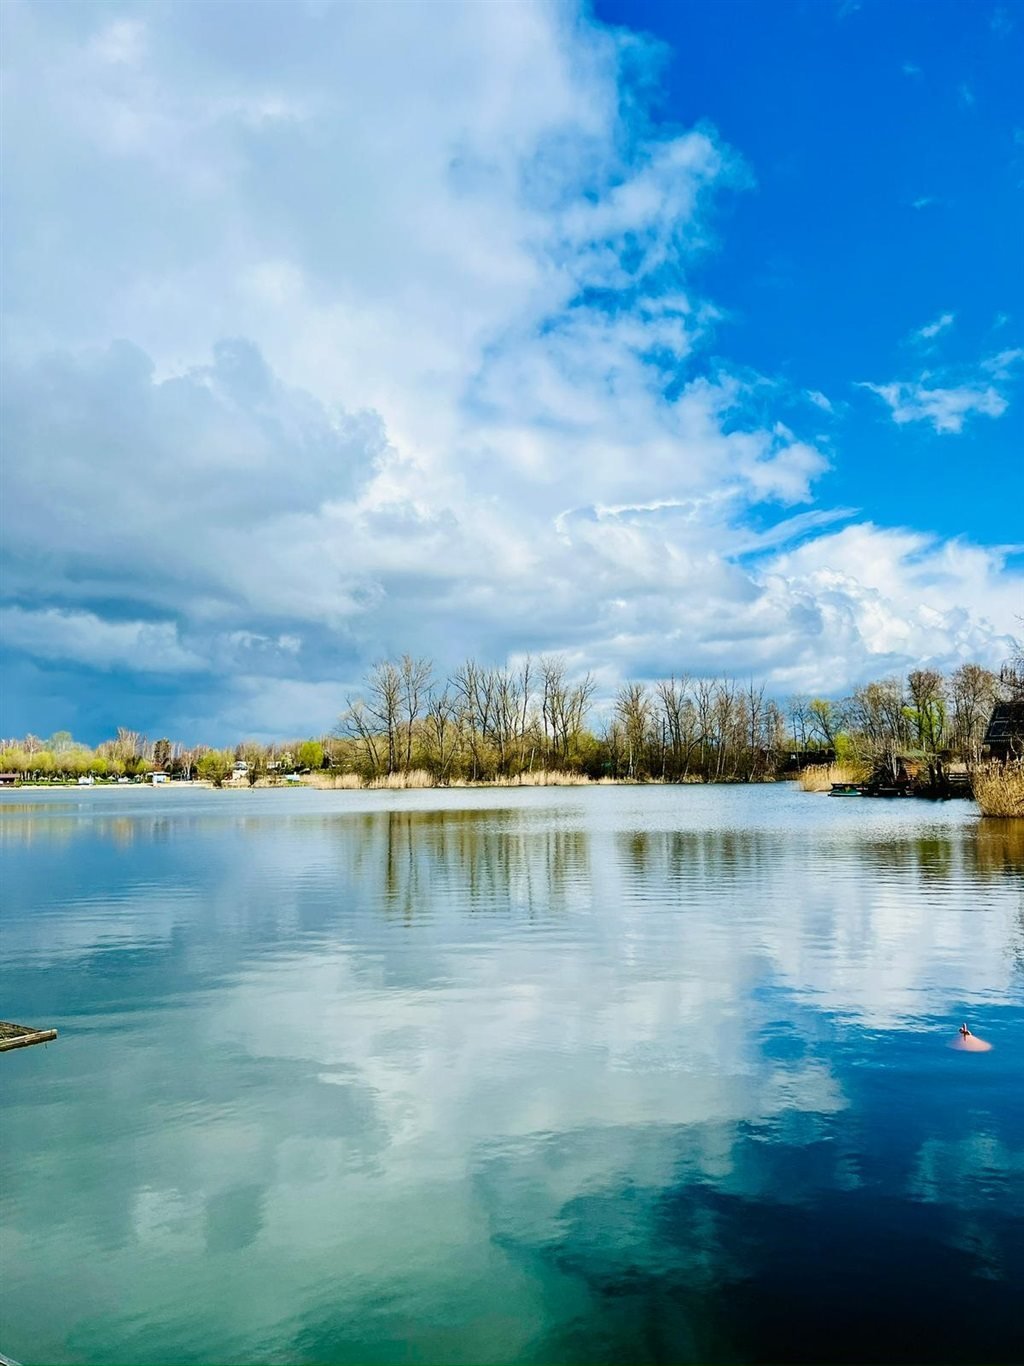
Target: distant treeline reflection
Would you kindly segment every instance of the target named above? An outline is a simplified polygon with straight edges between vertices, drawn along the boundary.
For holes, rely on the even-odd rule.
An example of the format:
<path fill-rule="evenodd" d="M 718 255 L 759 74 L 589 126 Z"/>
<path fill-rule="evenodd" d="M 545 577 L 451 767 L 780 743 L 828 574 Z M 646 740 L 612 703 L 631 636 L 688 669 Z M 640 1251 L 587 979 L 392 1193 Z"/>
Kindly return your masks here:
<path fill-rule="evenodd" d="M 528 902 L 539 887 L 546 898 L 589 878 L 592 833 L 574 822 L 579 814 L 568 808 L 553 827 L 551 810 L 513 807 L 309 813 L 239 814 L 230 808 L 202 813 L 102 815 L 83 804 L 72 814 L 61 814 L 48 802 L 5 802 L 0 823 L 0 842 L 26 844 L 99 837 L 123 848 L 136 843 L 165 843 L 234 828 L 288 838 L 294 829 L 306 836 L 342 837 L 353 875 L 381 878 L 389 900 L 414 902 L 417 879 L 452 877 L 486 900 Z M 918 832 L 901 829 L 890 839 L 851 828 L 832 833 L 810 826 L 806 833 L 808 858 L 820 852 L 822 839 L 834 841 L 837 857 L 846 854 L 883 872 L 915 871 L 925 878 L 943 878 L 960 869 L 984 875 L 1024 874 L 1024 822 L 975 822 Z M 768 828 L 618 831 L 613 838 L 618 854 L 634 875 L 703 880 L 709 884 L 772 862 L 778 835 Z"/>

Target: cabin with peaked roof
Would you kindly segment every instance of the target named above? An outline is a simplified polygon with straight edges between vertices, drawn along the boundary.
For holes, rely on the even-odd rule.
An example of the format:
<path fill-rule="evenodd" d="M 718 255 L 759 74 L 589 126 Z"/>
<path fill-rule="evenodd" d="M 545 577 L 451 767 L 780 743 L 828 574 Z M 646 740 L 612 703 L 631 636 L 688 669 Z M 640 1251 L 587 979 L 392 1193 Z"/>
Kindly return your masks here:
<path fill-rule="evenodd" d="M 1024 700 L 1001 702 L 995 705 L 982 743 L 992 759 L 1003 761 L 1024 758 Z"/>

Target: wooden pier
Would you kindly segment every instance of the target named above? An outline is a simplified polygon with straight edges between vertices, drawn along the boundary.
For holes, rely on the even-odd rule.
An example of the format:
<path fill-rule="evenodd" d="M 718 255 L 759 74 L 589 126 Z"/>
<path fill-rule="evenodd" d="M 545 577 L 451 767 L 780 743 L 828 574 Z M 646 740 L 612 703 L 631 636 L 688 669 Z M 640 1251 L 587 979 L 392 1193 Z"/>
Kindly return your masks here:
<path fill-rule="evenodd" d="M 44 1044 L 57 1038 L 59 1032 L 55 1029 L 37 1029 L 0 1020 L 0 1051 L 6 1051 L 38 1044 Z"/>

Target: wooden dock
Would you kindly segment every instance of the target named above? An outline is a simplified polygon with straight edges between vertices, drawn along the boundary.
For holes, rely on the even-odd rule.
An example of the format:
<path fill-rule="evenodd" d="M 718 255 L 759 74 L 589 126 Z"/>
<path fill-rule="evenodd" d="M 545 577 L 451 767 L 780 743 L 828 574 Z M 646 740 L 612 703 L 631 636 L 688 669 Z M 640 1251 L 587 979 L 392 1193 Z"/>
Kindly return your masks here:
<path fill-rule="evenodd" d="M 59 1032 L 55 1029 L 45 1029 L 41 1030 L 0 1020 L 0 1052 L 40 1044 L 44 1044 L 57 1038 Z"/>

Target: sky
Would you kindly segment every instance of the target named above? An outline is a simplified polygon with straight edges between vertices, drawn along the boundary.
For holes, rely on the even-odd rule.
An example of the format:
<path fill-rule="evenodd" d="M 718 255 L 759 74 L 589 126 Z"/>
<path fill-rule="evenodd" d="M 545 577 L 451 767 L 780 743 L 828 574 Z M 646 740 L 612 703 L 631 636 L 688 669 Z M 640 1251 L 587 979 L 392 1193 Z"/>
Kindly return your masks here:
<path fill-rule="evenodd" d="M 556 652 L 609 698 L 623 679 L 722 673 L 764 680 L 773 694 L 841 694 L 870 677 L 1007 658 L 1024 613 L 1024 4 L 811 0 L 782 3 L 330 3 L 7 3 L 3 8 L 2 530 L 0 735 L 68 729 L 93 744 L 121 726 L 208 744 L 329 730 L 371 663 L 404 652 L 431 657 L 441 673 L 470 654 L 489 664 Z"/>

